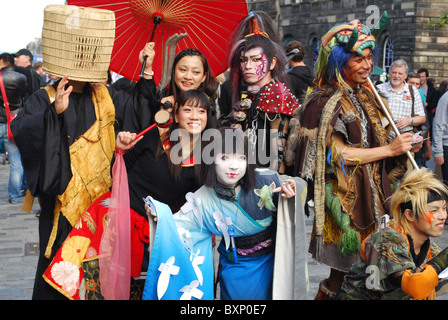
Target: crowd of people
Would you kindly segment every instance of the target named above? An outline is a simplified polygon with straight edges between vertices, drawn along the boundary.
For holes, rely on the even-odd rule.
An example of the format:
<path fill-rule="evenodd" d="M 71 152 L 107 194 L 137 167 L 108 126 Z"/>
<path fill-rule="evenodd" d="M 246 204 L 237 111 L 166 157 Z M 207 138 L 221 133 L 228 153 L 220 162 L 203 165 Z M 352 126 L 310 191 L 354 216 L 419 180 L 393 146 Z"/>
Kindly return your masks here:
<path fill-rule="evenodd" d="M 141 48 L 139 59 L 145 66 L 139 81 L 114 82 L 107 68 L 88 80 L 82 80 L 83 66 L 75 77 L 62 68 L 52 68 L 51 56 L 43 56 L 43 63 L 33 63 L 32 53 L 25 49 L 0 55 L 0 70 L 7 94 L 0 97 L 6 108 L 0 108 L 0 133 L 10 161 L 9 201 L 16 204 L 27 190 L 30 199 L 39 199 L 39 257 L 32 299 L 94 300 L 99 299 L 208 299 L 243 300 L 308 299 L 308 251 L 315 260 L 330 267 L 329 277 L 321 282 L 315 299 L 433 299 L 445 290 L 440 275 L 448 265 L 448 254 L 429 238 L 441 236 L 447 215 L 448 147 L 444 145 L 448 113 L 447 80 L 435 89 L 425 68 L 411 73 L 406 62 L 398 59 L 391 65 L 388 83 L 373 85 L 369 78 L 375 62 L 376 38 L 385 26 L 386 14 L 372 30 L 357 20 L 336 26 L 326 33 L 314 68 L 304 64 L 305 47 L 296 39 L 283 45 L 271 19 L 265 12 L 251 12 L 236 25 L 230 42 L 228 78 L 222 82 L 212 75 L 206 55 L 195 47 L 178 51 L 173 61 L 169 86 L 160 90 L 154 80 L 153 61 L 158 52 L 152 41 Z M 426 166 L 431 159 L 442 168 L 443 182 Z M 313 217 L 311 240 L 305 236 L 305 216 Z M 79 10 L 87 21 L 91 12 L 108 14 L 106 9 Z M 49 6 L 44 10 L 57 14 L 64 6 Z M 55 32 L 70 32 L 53 25 Z M 98 37 L 104 37 L 105 31 L 100 29 Z"/>

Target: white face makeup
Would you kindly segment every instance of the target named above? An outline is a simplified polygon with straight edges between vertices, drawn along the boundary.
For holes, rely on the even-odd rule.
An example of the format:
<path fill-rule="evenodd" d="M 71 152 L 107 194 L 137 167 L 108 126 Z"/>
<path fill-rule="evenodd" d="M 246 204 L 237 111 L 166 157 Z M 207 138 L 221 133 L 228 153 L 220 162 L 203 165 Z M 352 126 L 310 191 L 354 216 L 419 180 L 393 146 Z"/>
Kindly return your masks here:
<path fill-rule="evenodd" d="M 215 159 L 215 166 L 217 181 L 222 185 L 228 187 L 235 187 L 239 180 L 243 178 L 246 172 L 247 166 L 247 161 L 245 155 L 236 153 L 228 154 L 219 153 Z"/>

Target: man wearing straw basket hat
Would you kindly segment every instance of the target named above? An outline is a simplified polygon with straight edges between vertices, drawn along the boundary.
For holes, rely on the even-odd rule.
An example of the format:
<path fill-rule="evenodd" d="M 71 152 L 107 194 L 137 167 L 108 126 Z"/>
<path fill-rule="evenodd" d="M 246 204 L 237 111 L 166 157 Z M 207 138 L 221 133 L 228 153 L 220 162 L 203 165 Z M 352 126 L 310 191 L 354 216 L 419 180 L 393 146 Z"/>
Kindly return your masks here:
<path fill-rule="evenodd" d="M 50 5 L 45 8 L 42 39 L 44 70 L 48 73 L 62 78 L 53 86 L 48 86 L 35 92 L 28 100 L 24 107 L 11 126 L 14 137 L 20 149 L 31 195 L 40 198 L 41 212 L 39 219 L 40 253 L 33 295 L 33 299 L 56 299 L 64 297 L 45 282 L 42 275 L 54 255 L 78 220 L 98 197 L 108 191 L 112 184 L 111 169 L 111 161 L 114 155 L 115 133 L 124 130 L 135 132 L 139 130 L 133 106 L 135 97 L 123 91 L 115 91 L 103 85 L 106 81 L 115 35 L 115 16 L 112 11 L 61 5 Z M 77 259 L 75 247 L 73 259 Z"/>
<path fill-rule="evenodd" d="M 397 136 L 390 144 L 388 140 L 391 122 L 387 116 L 389 111 L 376 94 L 368 78 L 372 68 L 375 49 L 375 37 L 385 24 L 386 16 L 383 15 L 378 25 L 372 31 L 358 20 L 332 28 L 322 39 L 322 46 L 316 65 L 315 89 L 310 95 L 304 105 L 303 112 L 291 120 L 291 131 L 289 136 L 285 158 L 287 165 L 295 165 L 295 173 L 309 182 L 309 206 L 314 208 L 315 217 L 310 249 L 315 259 L 331 268 L 330 277 L 321 283 L 318 299 L 332 298 L 339 289 L 344 275 L 359 256 L 359 249 L 361 241 L 376 229 L 379 217 L 388 212 L 388 199 L 392 192 L 391 184 L 401 177 L 405 170 L 399 171 L 395 161 L 397 157 L 421 147 L 421 144 L 413 149 L 413 137 L 410 133 Z"/>

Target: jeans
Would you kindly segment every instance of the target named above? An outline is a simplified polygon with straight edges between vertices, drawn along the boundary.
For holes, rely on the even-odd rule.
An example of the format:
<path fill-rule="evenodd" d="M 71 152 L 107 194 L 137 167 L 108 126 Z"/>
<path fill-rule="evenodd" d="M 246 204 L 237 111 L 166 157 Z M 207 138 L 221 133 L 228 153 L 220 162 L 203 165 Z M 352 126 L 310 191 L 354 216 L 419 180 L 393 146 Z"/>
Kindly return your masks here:
<path fill-rule="evenodd" d="M 8 186 L 9 200 L 12 203 L 16 203 L 20 201 L 21 195 L 21 190 L 24 173 L 22 164 L 21 157 L 19 150 L 16 144 L 7 137 L 7 123 L 0 123 L 0 135 L 3 139 L 4 147 L 8 153 L 8 157 L 10 166 L 9 182 Z"/>

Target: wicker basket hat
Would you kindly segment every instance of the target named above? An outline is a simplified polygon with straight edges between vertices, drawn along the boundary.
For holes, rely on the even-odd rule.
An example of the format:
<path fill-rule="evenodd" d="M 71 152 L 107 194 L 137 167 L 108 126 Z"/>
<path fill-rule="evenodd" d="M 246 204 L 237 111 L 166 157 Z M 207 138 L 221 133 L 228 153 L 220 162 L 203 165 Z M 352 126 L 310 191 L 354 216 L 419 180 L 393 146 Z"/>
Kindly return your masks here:
<path fill-rule="evenodd" d="M 107 80 L 112 51 L 114 43 L 115 33 L 115 15 L 113 11 L 107 10 L 81 7 L 66 5 L 49 5 L 44 10 L 44 20 L 42 34 L 43 70 L 50 74 L 62 77 L 69 73 L 69 79 L 86 82 L 103 82 Z"/>

